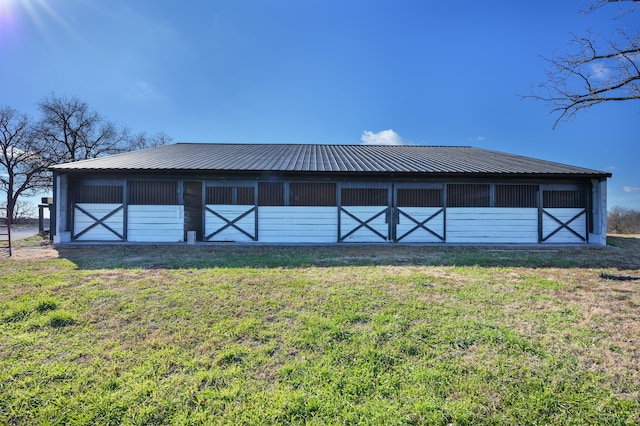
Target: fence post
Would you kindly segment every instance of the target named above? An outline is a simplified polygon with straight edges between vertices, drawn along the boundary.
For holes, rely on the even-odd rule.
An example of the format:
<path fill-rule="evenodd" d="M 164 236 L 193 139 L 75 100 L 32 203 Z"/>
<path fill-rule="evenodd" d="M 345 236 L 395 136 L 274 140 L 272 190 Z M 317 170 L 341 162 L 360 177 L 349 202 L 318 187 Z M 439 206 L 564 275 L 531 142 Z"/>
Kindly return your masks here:
<path fill-rule="evenodd" d="M 0 249 L 7 250 L 9 258 L 12 254 L 11 239 L 11 219 L 8 214 L 8 207 L 0 207 Z"/>

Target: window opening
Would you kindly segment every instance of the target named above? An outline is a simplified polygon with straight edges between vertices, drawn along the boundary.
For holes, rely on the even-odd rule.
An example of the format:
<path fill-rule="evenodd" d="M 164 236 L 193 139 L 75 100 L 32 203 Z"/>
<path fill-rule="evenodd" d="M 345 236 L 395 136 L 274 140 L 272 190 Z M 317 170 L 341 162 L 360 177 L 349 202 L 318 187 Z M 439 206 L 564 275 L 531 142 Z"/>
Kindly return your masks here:
<path fill-rule="evenodd" d="M 442 189 L 422 188 L 413 188 L 411 189 L 398 189 L 397 194 L 397 203 L 398 207 L 442 207 Z"/>
<path fill-rule="evenodd" d="M 491 186 L 488 184 L 449 184 L 447 187 L 447 207 L 490 207 L 491 202 L 490 192 Z"/>
<path fill-rule="evenodd" d="M 281 182 L 272 183 L 274 182 L 258 182 L 258 206 L 285 206 L 284 184 Z"/>
<path fill-rule="evenodd" d="M 79 185 L 74 188 L 72 198 L 75 203 L 92 203 L 115 204 L 119 204 L 123 203 L 123 186 L 95 185 Z"/>
<path fill-rule="evenodd" d="M 255 200 L 254 196 L 255 192 L 255 187 L 225 187 L 220 186 L 218 187 L 214 186 L 206 188 L 206 204 L 213 205 L 255 205 Z"/>
<path fill-rule="evenodd" d="M 533 208 L 537 207 L 537 185 L 497 184 L 495 187 L 495 207 L 528 208 Z"/>
<path fill-rule="evenodd" d="M 129 204 L 134 205 L 178 205 L 178 182 L 174 181 L 132 181 L 128 183 Z"/>
<path fill-rule="evenodd" d="M 289 205 L 294 206 L 336 206 L 336 184 L 332 183 L 289 183 Z"/>
<path fill-rule="evenodd" d="M 545 190 L 543 193 L 543 208 L 583 208 L 587 207 L 587 197 L 585 191 L 577 190 Z"/>
<path fill-rule="evenodd" d="M 341 204 L 344 206 L 387 206 L 388 204 L 387 188 L 343 188 L 341 195 Z"/>

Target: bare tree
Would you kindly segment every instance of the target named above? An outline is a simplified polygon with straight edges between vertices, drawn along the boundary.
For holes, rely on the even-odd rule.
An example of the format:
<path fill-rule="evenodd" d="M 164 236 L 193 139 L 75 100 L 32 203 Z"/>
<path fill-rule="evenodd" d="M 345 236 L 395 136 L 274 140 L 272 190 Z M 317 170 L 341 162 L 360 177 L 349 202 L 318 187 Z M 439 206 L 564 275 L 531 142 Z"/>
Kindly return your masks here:
<path fill-rule="evenodd" d="M 640 232 L 640 210 L 633 209 L 620 206 L 615 206 L 608 211 L 608 232 L 616 234 L 634 234 Z"/>
<path fill-rule="evenodd" d="M 162 132 L 149 136 L 145 131 L 133 136 L 125 126 L 120 127 L 104 118 L 97 112 L 90 109 L 87 103 L 76 97 L 59 97 L 52 95 L 42 99 L 38 104 L 42 117 L 38 130 L 40 138 L 45 142 L 47 150 L 60 162 L 71 162 L 163 145 L 170 142 L 171 138 Z"/>
<path fill-rule="evenodd" d="M 149 148 L 156 147 L 168 144 L 172 142 L 172 138 L 164 132 L 159 132 L 149 136 L 146 132 L 142 132 L 136 135 L 135 135 L 129 139 L 129 147 L 128 147 L 130 151 L 139 150 Z"/>
<path fill-rule="evenodd" d="M 640 99 L 640 34 L 634 29 L 635 33 L 623 28 L 619 28 L 617 34 L 613 34 L 610 39 L 596 37 L 590 30 L 583 36 L 574 35 L 571 44 L 574 52 L 546 60 L 549 64 L 546 82 L 540 85 L 539 90 L 526 97 L 547 102 L 550 106 L 552 113 L 559 113 L 553 127 L 557 126 L 559 122 L 570 119 L 579 111 L 602 103 L 635 100 Z M 622 13 L 632 13 L 638 5 L 638 0 L 622 2 L 615 0 L 600 0 L 590 4 L 585 13 L 593 13 L 610 3 L 617 3 L 626 5 Z"/>
<path fill-rule="evenodd" d="M 106 120 L 97 112 L 90 109 L 87 103 L 75 97 L 69 98 L 52 95 L 42 99 L 38 104 L 42 117 L 39 128 L 40 137 L 46 143 L 47 149 L 57 157 L 59 162 L 83 160 L 122 152 L 127 150 L 128 138 L 128 132 L 126 128 L 119 128 L 113 123 Z"/>
<path fill-rule="evenodd" d="M 581 12 L 584 13 L 590 13 L 610 3 L 616 3 L 625 2 L 622 4 L 626 4 L 627 9 L 620 9 L 620 14 L 623 15 L 633 11 L 638 5 L 639 0 L 595 0 L 588 4 L 586 9 Z"/>
<path fill-rule="evenodd" d="M 14 207 L 13 214 L 12 223 L 27 223 L 29 219 L 38 218 L 38 209 L 36 204 L 28 201 L 23 200 L 17 202 Z"/>
<path fill-rule="evenodd" d="M 48 188 L 50 184 L 50 178 L 47 169 L 53 160 L 43 155 L 45 151 L 35 134 L 28 117 L 9 107 L 1 107 L 0 112 L 0 187 L 6 193 L 7 205 L 9 217 L 15 218 L 15 209 L 18 204 L 19 197 L 26 195 L 34 195 L 39 190 Z"/>

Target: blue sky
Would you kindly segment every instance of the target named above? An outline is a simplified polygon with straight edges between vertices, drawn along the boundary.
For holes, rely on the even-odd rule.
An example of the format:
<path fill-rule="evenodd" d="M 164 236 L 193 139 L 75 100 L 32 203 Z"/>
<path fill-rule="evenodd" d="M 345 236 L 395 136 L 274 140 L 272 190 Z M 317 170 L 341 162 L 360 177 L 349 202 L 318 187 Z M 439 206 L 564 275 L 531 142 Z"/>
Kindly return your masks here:
<path fill-rule="evenodd" d="M 433 2 L 421 0 L 190 0 L 0 0 L 0 103 L 37 117 L 36 102 L 46 95 L 78 96 L 108 119 L 138 132 L 166 132 L 176 142 L 316 143 L 347 144 L 389 142 L 425 145 L 471 145 L 611 172 L 608 204 L 640 209 L 640 101 L 597 106 L 552 129 L 555 118 L 545 104 L 519 98 L 545 80 L 545 58 L 568 51 L 571 33 L 582 34 L 589 27 L 595 35 L 608 36 L 620 25 L 637 24 L 639 15 L 617 18 L 619 5 L 613 4 L 587 16 L 579 13 L 590 0 L 484 1 Z"/>

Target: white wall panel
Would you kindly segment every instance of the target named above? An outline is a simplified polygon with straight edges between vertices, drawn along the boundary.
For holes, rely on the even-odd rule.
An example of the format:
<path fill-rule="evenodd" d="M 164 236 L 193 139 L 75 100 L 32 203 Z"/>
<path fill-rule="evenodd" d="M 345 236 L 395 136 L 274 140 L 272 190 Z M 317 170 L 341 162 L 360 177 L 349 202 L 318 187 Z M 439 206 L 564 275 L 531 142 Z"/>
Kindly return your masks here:
<path fill-rule="evenodd" d="M 585 212 L 567 225 L 582 237 L 586 239 L 586 214 L 585 209 L 579 208 L 545 208 L 544 210 L 562 222 L 566 223 L 580 213 Z M 562 226 L 547 214 L 543 214 L 542 227 L 543 225 L 543 237 L 545 243 L 583 243 L 584 241 L 566 228 L 563 228 L 549 238 L 546 237 Z"/>
<path fill-rule="evenodd" d="M 386 208 L 379 206 L 347 206 L 341 208 L 360 220 L 356 220 L 344 211 L 340 211 L 341 226 L 340 235 L 344 242 L 371 242 L 376 243 L 388 241 L 389 226 L 387 222 L 387 213 L 379 214 Z M 383 238 L 366 227 L 362 226 L 360 222 L 367 222 L 368 226 L 374 229 L 385 238 Z M 377 215 L 376 218 L 368 222 L 366 221 Z M 351 233 L 355 228 L 359 228 L 355 232 Z"/>
<path fill-rule="evenodd" d="M 245 213 L 254 208 L 254 206 L 242 205 L 207 205 L 207 208 L 215 212 L 219 215 L 226 219 L 226 221 L 205 209 L 205 230 L 204 234 L 205 238 L 211 234 L 219 230 L 227 225 L 227 221 L 232 222 Z M 213 236 L 207 241 L 224 242 L 250 242 L 254 240 L 250 236 L 255 236 L 255 210 L 233 224 L 233 226 L 228 226 Z M 242 232 L 237 228 L 244 230 L 249 236 Z"/>
<path fill-rule="evenodd" d="M 177 205 L 130 205 L 128 208 L 128 241 L 141 242 L 179 242 L 184 241 L 184 211 L 183 206 Z"/>
<path fill-rule="evenodd" d="M 79 241 L 121 241 L 121 238 L 102 225 L 98 224 L 75 239 Z M 80 203 L 75 206 L 79 207 L 89 213 L 97 219 L 101 219 L 122 206 L 122 204 L 116 204 Z M 77 208 L 74 208 L 74 236 L 79 234 L 97 222 L 97 221 Z M 118 211 L 104 221 L 105 224 L 119 234 L 123 236 L 123 208 Z"/>
<path fill-rule="evenodd" d="M 285 206 L 265 206 L 259 207 L 258 222 L 259 242 L 278 243 L 337 243 L 337 207 Z"/>
<path fill-rule="evenodd" d="M 396 238 L 401 242 L 409 242 L 416 243 L 420 242 L 435 243 L 440 243 L 444 241 L 421 227 L 415 229 L 418 225 L 403 214 L 399 214 L 399 221 L 396 226 Z M 428 208 L 418 207 L 402 207 L 398 209 L 410 216 L 416 221 L 421 223 L 443 209 L 440 207 L 432 207 Z M 444 212 L 442 211 L 426 223 L 423 225 L 444 239 Z M 407 232 L 411 232 L 408 235 L 404 236 Z"/>
<path fill-rule="evenodd" d="M 538 243 L 538 209 L 534 208 L 448 208 L 446 212 L 446 241 L 453 243 Z"/>

